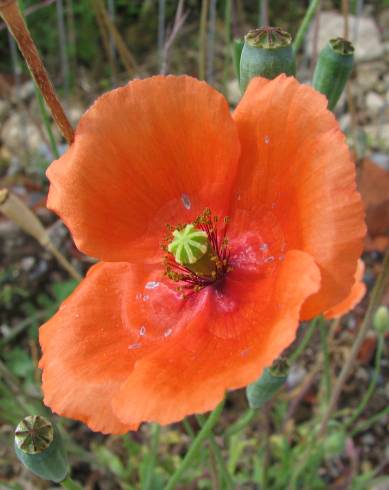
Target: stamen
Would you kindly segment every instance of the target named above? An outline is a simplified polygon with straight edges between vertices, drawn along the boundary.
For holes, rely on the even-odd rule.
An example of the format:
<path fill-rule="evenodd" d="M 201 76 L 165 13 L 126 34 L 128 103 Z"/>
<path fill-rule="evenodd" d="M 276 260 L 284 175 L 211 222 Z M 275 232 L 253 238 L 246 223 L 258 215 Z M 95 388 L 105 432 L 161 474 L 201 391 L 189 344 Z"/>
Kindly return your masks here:
<path fill-rule="evenodd" d="M 177 283 L 177 291 L 183 294 L 186 290 L 187 295 L 200 290 L 220 280 L 233 269 L 229 266 L 229 257 L 228 240 L 226 236 L 229 218 L 225 217 L 221 221 L 218 216 L 212 216 L 210 209 L 206 208 L 201 215 L 196 218 L 192 224 L 172 226 L 167 224 L 167 234 L 161 246 L 167 254 L 164 259 L 165 269 L 165 275 L 172 281 Z M 220 233 L 217 227 L 221 222 L 223 227 Z"/>

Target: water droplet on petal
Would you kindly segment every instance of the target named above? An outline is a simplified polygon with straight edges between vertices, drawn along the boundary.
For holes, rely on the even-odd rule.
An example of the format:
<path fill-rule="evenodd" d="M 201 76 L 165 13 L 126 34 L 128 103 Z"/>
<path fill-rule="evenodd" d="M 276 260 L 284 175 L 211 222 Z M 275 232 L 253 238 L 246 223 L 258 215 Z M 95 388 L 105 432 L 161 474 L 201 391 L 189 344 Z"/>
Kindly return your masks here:
<path fill-rule="evenodd" d="M 75 314 L 74 316 L 77 320 L 80 316 L 79 314 Z"/>
<path fill-rule="evenodd" d="M 183 205 L 185 209 L 190 210 L 191 208 L 191 201 L 189 197 L 186 193 L 183 193 L 181 196 L 181 200 Z"/>
<path fill-rule="evenodd" d="M 267 243 L 261 243 L 259 247 L 261 251 L 267 251 L 268 249 L 269 248 Z"/>
<path fill-rule="evenodd" d="M 146 283 L 145 288 L 148 289 L 153 289 L 158 287 L 160 283 L 157 281 L 150 281 Z"/>
<path fill-rule="evenodd" d="M 129 345 L 128 344 L 128 349 L 130 350 L 137 349 L 141 348 L 141 344 L 137 342 Z"/>
<path fill-rule="evenodd" d="M 264 140 L 265 144 L 269 144 L 270 140 L 270 138 L 267 134 L 264 138 Z"/>
<path fill-rule="evenodd" d="M 275 258 L 274 260 L 274 256 L 270 256 L 268 257 L 263 261 L 266 263 L 270 263 L 274 262 Z"/>
<path fill-rule="evenodd" d="M 139 335 L 141 336 L 145 336 L 146 334 L 146 328 L 145 326 L 141 326 L 140 330 L 139 331 Z"/>
<path fill-rule="evenodd" d="M 239 201 L 241 200 L 241 196 L 238 192 L 236 199 Z"/>
<path fill-rule="evenodd" d="M 172 328 L 167 328 L 169 329 L 165 330 L 164 335 L 165 337 L 169 337 L 172 333 L 173 332 Z"/>
<path fill-rule="evenodd" d="M 136 299 L 139 301 L 143 299 L 143 294 L 139 292 L 139 293 L 136 294 Z"/>
<path fill-rule="evenodd" d="M 281 255 L 277 258 L 281 261 L 283 261 L 285 258 L 285 256 L 283 255 Z"/>
<path fill-rule="evenodd" d="M 143 301 L 145 301 L 145 302 L 149 300 L 150 298 L 150 296 L 148 295 L 144 295 L 143 297 Z"/>

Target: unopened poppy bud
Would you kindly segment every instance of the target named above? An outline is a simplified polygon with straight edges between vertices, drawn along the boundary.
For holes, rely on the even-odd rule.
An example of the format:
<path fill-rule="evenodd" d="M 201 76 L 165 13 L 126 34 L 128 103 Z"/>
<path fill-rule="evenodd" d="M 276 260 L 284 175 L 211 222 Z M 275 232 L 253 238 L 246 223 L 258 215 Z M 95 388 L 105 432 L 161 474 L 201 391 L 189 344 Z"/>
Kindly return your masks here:
<path fill-rule="evenodd" d="M 351 73 L 353 67 L 354 53 L 354 48 L 352 43 L 342 38 L 336 38 L 330 40 L 320 53 L 315 69 L 313 77 L 313 84 L 314 88 L 326 96 L 328 100 L 328 107 L 331 111 L 335 107 L 342 93 Z"/>
<path fill-rule="evenodd" d="M 279 28 L 269 27 L 263 27 L 254 30 L 250 30 L 245 37 L 245 41 L 240 60 L 240 84 L 241 92 L 244 93 L 251 79 L 256 76 L 261 76 L 272 80 L 282 73 L 289 75 L 295 75 L 295 61 L 292 46 L 292 38 L 289 33 Z"/>
<path fill-rule="evenodd" d="M 168 250 L 174 257 L 177 263 L 184 265 L 190 264 L 194 264 L 200 260 L 206 253 L 208 249 L 208 238 L 205 232 L 196 228 L 193 224 L 188 224 L 183 228 L 174 230 L 173 235 L 174 239 L 168 246 Z"/>
<path fill-rule="evenodd" d="M 389 331 L 389 311 L 387 307 L 385 306 L 380 306 L 376 311 L 373 320 L 373 325 L 375 329 L 379 334 L 384 335 Z"/>
<path fill-rule="evenodd" d="M 68 464 L 66 455 L 59 432 L 53 424 L 43 416 L 36 415 L 34 416 L 28 416 L 21 421 L 16 428 L 15 433 L 15 451 L 17 456 L 21 463 L 33 473 L 43 479 L 61 483 L 66 477 L 68 472 Z"/>
<path fill-rule="evenodd" d="M 286 359 L 280 358 L 273 362 L 273 364 L 270 368 L 266 368 L 260 378 L 255 382 L 247 386 L 246 393 L 250 408 L 256 409 L 260 408 L 273 397 L 275 393 L 279 390 L 286 381 L 289 370 L 289 365 Z"/>

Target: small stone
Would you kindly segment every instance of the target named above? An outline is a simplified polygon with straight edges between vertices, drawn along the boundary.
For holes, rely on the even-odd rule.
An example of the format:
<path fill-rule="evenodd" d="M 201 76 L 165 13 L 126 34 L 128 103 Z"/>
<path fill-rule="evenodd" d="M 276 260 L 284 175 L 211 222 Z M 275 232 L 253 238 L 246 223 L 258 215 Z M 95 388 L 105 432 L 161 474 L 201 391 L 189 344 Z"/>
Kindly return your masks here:
<path fill-rule="evenodd" d="M 35 93 L 34 82 L 31 80 L 29 80 L 23 83 L 18 87 L 15 85 L 12 90 L 12 98 L 16 101 L 21 99 L 25 101 L 33 97 Z"/>
<path fill-rule="evenodd" d="M 21 259 L 20 264 L 21 269 L 27 272 L 31 270 L 34 267 L 35 263 L 35 258 L 31 256 L 29 256 Z"/>
<path fill-rule="evenodd" d="M 359 86 L 364 90 L 371 90 L 375 85 L 380 75 L 386 73 L 386 64 L 381 61 L 374 61 L 366 63 L 361 63 L 356 66 L 356 79 Z"/>
<path fill-rule="evenodd" d="M 3 100 L 0 100 L 0 122 L 3 122 L 9 113 L 10 109 L 10 106 L 8 102 Z"/>
<path fill-rule="evenodd" d="M 231 104 L 236 105 L 239 101 L 241 97 L 241 92 L 239 86 L 238 80 L 234 79 L 235 80 L 230 80 L 227 84 L 227 98 Z"/>
<path fill-rule="evenodd" d="M 366 106 L 368 110 L 375 114 L 381 110 L 384 106 L 385 101 L 384 101 L 383 97 L 382 97 L 375 92 L 369 92 L 366 97 Z"/>
<path fill-rule="evenodd" d="M 385 153 L 376 152 L 371 155 L 371 160 L 379 166 L 384 169 L 388 171 L 389 171 L 389 154 Z"/>
<path fill-rule="evenodd" d="M 39 131 L 35 125 L 28 121 L 28 118 L 26 114 L 21 114 L 14 112 L 2 126 L 1 129 L 0 137 L 4 146 L 8 148 L 12 154 L 20 154 L 21 149 L 27 149 L 31 152 L 38 151 L 43 143 Z"/>
<path fill-rule="evenodd" d="M 345 131 L 350 127 L 351 121 L 351 115 L 348 113 L 346 113 L 339 117 L 339 124 L 342 130 Z"/>
<path fill-rule="evenodd" d="M 290 367 L 289 373 L 287 379 L 287 384 L 290 388 L 294 388 L 295 386 L 299 385 L 306 375 L 307 373 L 306 369 L 303 367 L 298 365 L 294 365 Z"/>
<path fill-rule="evenodd" d="M 376 125 L 368 125 L 364 127 L 365 131 L 369 138 L 372 146 L 380 150 L 389 150 L 389 123 L 384 124 Z"/>

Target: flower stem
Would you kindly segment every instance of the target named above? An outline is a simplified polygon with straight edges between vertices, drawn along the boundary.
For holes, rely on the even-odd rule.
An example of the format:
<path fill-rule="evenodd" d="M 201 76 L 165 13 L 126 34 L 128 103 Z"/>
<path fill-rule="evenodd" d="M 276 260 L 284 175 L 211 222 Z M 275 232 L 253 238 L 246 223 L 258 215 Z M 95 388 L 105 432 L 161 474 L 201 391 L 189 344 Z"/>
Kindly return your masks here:
<path fill-rule="evenodd" d="M 148 490 L 153 488 L 152 486 L 154 469 L 157 457 L 158 445 L 159 442 L 160 428 L 159 424 L 153 424 L 151 432 L 151 448 L 148 463 L 145 474 L 146 474 L 144 482 L 144 486 L 142 487 L 144 490 Z"/>
<path fill-rule="evenodd" d="M 185 418 L 182 422 L 183 425 L 185 430 L 190 438 L 192 439 L 195 437 L 195 433 L 190 424 L 187 418 Z"/>
<path fill-rule="evenodd" d="M 236 433 L 241 431 L 242 430 L 251 423 L 252 420 L 254 419 L 258 412 L 257 410 L 250 408 L 248 408 L 238 420 L 228 428 L 225 432 L 225 438 L 229 438 L 230 437 Z"/>
<path fill-rule="evenodd" d="M 31 73 L 39 89 L 46 101 L 52 113 L 54 119 L 61 132 L 70 145 L 74 138 L 74 131 L 64 112 L 43 64 L 35 44 L 25 23 L 17 2 L 15 0 L 7 1 L 0 1 L 0 14 L 16 41 Z"/>
<path fill-rule="evenodd" d="M 231 42 L 231 32 L 232 10 L 232 4 L 231 0 L 225 0 L 224 21 L 224 40 L 225 46 L 223 74 L 223 79 L 222 83 L 223 89 L 223 93 L 226 94 L 227 92 L 227 84 L 228 72 L 230 64 L 231 54 L 230 56 Z"/>
<path fill-rule="evenodd" d="M 68 490 L 82 490 L 82 487 L 75 482 L 68 476 L 67 478 L 60 483 L 62 487 Z"/>
<path fill-rule="evenodd" d="M 324 361 L 323 359 L 324 375 L 323 383 L 324 393 L 324 399 L 327 404 L 329 400 L 331 393 L 331 376 L 330 359 L 328 343 L 328 330 L 326 325 L 322 321 L 319 326 L 320 336 L 322 348 L 323 355 Z"/>
<path fill-rule="evenodd" d="M 34 83 L 34 88 L 39 107 L 45 128 L 49 139 L 52 155 L 56 160 L 60 156 L 53 132 L 51 127 L 49 118 L 44 103 L 43 98 L 39 90 Z"/>
<path fill-rule="evenodd" d="M 205 80 L 206 60 L 207 31 L 208 0 L 202 0 L 201 9 L 200 19 L 199 40 L 198 66 L 198 75 L 200 80 Z"/>
<path fill-rule="evenodd" d="M 323 436 L 326 432 L 329 421 L 333 412 L 337 408 L 338 401 L 344 385 L 348 377 L 361 346 L 371 325 L 375 312 L 379 305 L 389 276 L 389 249 L 388 249 L 385 256 L 382 270 L 376 282 L 370 297 L 369 305 L 365 316 L 359 331 L 346 361 L 335 384 L 330 401 L 325 411 L 319 431 L 319 436 Z"/>
<path fill-rule="evenodd" d="M 320 0 L 312 0 L 306 12 L 302 22 L 300 26 L 296 35 L 295 40 L 293 44 L 293 49 L 296 55 L 299 50 L 302 44 L 305 37 L 306 33 L 313 18 L 320 3 Z"/>
<path fill-rule="evenodd" d="M 351 436 L 353 437 L 362 432 L 368 429 L 378 420 L 379 420 L 389 414 L 389 406 L 386 406 L 384 409 L 373 415 L 368 419 L 366 421 L 362 422 L 352 431 Z"/>
<path fill-rule="evenodd" d="M 384 346 L 385 342 L 385 338 L 383 334 L 380 334 L 378 338 L 378 342 L 376 354 L 375 359 L 375 365 L 373 373 L 367 390 L 361 401 L 351 417 L 346 423 L 346 427 L 352 426 L 364 410 L 369 402 L 374 392 L 378 379 L 380 372 L 380 367 Z"/>
<path fill-rule="evenodd" d="M 321 318 L 322 317 L 315 317 L 309 324 L 306 330 L 300 343 L 294 351 L 288 358 L 289 364 L 291 365 L 297 361 L 302 354 L 309 343 L 311 339 L 315 332 Z"/>
<path fill-rule="evenodd" d="M 213 428 L 219 419 L 223 409 L 224 405 L 224 401 L 222 401 L 211 414 L 208 418 L 204 425 L 198 433 L 192 443 L 187 453 L 179 466 L 169 480 L 164 490 L 173 490 L 176 486 L 182 476 L 191 464 L 194 457 L 204 441 L 208 438 Z"/>
<path fill-rule="evenodd" d="M 222 454 L 220 448 L 216 442 L 213 434 L 211 430 L 209 437 L 210 450 L 220 469 L 221 475 L 224 480 L 226 484 L 226 488 L 230 490 L 234 490 L 235 486 L 231 476 L 227 468 Z M 197 420 L 202 428 L 206 422 L 204 415 L 198 415 Z"/>

